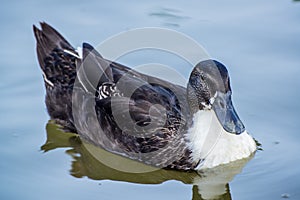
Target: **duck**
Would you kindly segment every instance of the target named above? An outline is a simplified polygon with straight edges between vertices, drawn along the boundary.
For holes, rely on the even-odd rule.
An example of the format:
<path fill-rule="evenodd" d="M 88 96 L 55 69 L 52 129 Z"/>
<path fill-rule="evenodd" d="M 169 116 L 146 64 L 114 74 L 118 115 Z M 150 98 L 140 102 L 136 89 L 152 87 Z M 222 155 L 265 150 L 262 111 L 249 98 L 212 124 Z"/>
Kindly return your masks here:
<path fill-rule="evenodd" d="M 40 22 L 40 29 L 33 25 L 33 30 L 36 41 L 36 49 L 38 62 L 41 69 L 46 91 L 45 103 L 50 118 L 66 130 L 76 133 L 83 140 L 108 152 L 140 162 L 144 164 L 159 168 L 189 171 L 211 168 L 249 157 L 254 154 L 257 148 L 254 138 L 247 132 L 232 103 L 232 92 L 228 70 L 221 62 L 211 59 L 201 61 L 195 65 L 190 74 L 186 88 L 156 77 L 144 74 L 121 64 L 104 58 L 93 46 L 87 43 L 83 43 L 81 48 L 76 49 L 56 30 L 45 22 Z"/>

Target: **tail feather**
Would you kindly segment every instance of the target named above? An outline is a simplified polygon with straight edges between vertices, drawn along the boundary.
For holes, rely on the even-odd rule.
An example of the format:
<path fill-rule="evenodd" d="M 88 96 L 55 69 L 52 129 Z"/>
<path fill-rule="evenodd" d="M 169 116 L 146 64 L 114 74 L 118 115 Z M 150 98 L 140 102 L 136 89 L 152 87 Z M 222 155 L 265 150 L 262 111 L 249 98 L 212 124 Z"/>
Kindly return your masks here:
<path fill-rule="evenodd" d="M 48 24 L 43 22 L 40 24 L 42 29 L 38 29 L 35 25 L 33 29 L 37 44 L 36 45 L 37 55 L 40 66 L 43 72 L 43 77 L 45 82 L 46 92 L 46 98 L 45 100 L 48 112 L 52 119 L 55 119 L 57 123 L 61 124 L 65 127 L 71 130 L 75 130 L 75 129 L 72 123 L 72 95 L 72 91 L 76 76 L 76 65 L 79 60 L 78 59 L 79 55 L 72 46 L 68 43 L 64 37 Z"/>
<path fill-rule="evenodd" d="M 43 70 L 44 63 L 44 59 L 48 56 L 49 56 L 53 49 L 58 48 L 68 50 L 74 53 L 74 54 L 78 54 L 77 53 L 74 48 L 70 45 L 64 37 L 53 28 L 45 22 L 41 22 L 40 24 L 41 26 L 41 30 L 40 30 L 34 25 L 33 24 L 33 29 L 34 33 L 37 43 L 37 49 L 36 47 L 39 63 Z"/>
<path fill-rule="evenodd" d="M 41 68 L 43 72 L 43 76 L 45 81 L 46 88 L 53 88 L 54 86 L 67 87 L 72 86 L 75 77 L 76 69 L 76 60 L 79 55 L 75 50 L 64 37 L 48 24 L 42 21 L 41 25 L 41 29 L 39 29 L 33 25 L 33 31 L 37 42 L 36 49 L 39 63 Z"/>

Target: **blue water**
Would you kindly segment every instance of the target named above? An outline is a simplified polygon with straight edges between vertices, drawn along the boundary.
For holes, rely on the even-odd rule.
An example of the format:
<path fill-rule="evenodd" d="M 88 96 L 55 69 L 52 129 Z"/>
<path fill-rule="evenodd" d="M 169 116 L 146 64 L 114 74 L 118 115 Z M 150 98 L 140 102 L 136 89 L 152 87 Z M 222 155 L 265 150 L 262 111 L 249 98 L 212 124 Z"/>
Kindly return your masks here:
<path fill-rule="evenodd" d="M 300 11 L 300 2 L 288 0 L 271 0 L 261 1 L 257 0 L 245 2 L 230 0 L 224 2 L 214 1 L 201 1 L 179 2 L 154 0 L 150 2 L 132 1 L 117 2 L 113 1 L 93 1 L 86 3 L 79 1 L 62 2 L 58 1 L 28 1 L 20 2 L 16 1 L 2 2 L 0 8 L 0 40 L 2 47 L 0 51 L 0 100 L 0 159 L 0 199 L 137 199 L 192 199 L 192 185 L 183 183 L 175 178 L 160 184 L 141 184 L 128 181 L 115 181 L 108 177 L 98 181 L 96 177 L 87 178 L 84 174 L 80 179 L 74 176 L 72 163 L 79 152 L 65 152 L 75 147 L 60 148 L 44 153 L 40 150 L 47 138 L 46 125 L 49 118 L 45 109 L 44 98 L 45 91 L 35 52 L 35 43 L 32 31 L 32 24 L 36 24 L 40 21 L 46 21 L 56 28 L 75 46 L 80 46 L 84 40 L 96 45 L 109 37 L 122 31 L 144 27 L 164 27 L 181 32 L 191 37 L 203 46 L 211 56 L 224 63 L 229 69 L 234 96 L 234 104 L 247 129 L 262 145 L 263 151 L 259 151 L 245 167 L 229 184 L 231 199 L 280 199 L 286 197 L 290 199 L 300 199 L 300 159 L 299 155 L 300 147 L 299 125 L 300 51 Z M 128 58 L 128 63 L 135 63 Z"/>

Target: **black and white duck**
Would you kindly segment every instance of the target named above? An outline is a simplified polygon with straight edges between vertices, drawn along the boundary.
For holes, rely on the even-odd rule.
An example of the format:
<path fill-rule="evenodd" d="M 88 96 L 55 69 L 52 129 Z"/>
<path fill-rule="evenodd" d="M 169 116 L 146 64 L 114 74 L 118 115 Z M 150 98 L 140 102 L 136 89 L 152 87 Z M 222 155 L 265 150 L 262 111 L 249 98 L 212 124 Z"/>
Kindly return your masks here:
<path fill-rule="evenodd" d="M 33 25 L 33 29 L 37 43 L 36 49 L 39 63 L 42 71 L 46 89 L 46 104 L 48 112 L 51 118 L 69 130 L 76 132 L 85 140 L 108 151 L 153 166 L 181 170 L 197 170 L 205 168 L 210 168 L 248 157 L 256 151 L 256 144 L 253 138 L 249 135 L 234 108 L 231 99 L 232 93 L 228 71 L 223 64 L 215 60 L 206 60 L 199 63 L 193 68 L 186 88 L 161 79 L 146 75 L 115 62 L 110 61 L 104 58 L 90 45 L 86 43 L 79 49 L 75 49 L 56 30 L 46 23 L 41 23 L 41 30 Z M 89 68 L 89 74 L 85 70 Z"/>

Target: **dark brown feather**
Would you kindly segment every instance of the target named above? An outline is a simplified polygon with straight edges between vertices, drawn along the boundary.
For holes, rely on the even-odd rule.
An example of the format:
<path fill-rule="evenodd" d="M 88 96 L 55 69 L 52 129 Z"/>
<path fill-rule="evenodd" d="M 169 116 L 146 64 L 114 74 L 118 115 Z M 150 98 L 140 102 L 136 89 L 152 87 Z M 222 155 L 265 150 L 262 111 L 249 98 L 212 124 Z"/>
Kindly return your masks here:
<path fill-rule="evenodd" d="M 187 106 L 186 89 L 180 86 L 172 84 L 166 81 L 142 74 L 120 64 L 106 60 L 91 46 L 85 43 L 83 49 L 84 62 L 74 55 L 78 55 L 72 46 L 54 29 L 46 23 L 41 23 L 41 30 L 33 26 L 34 33 L 37 41 L 37 52 L 39 63 L 45 75 L 46 95 L 46 104 L 50 116 L 66 127 L 77 132 L 86 140 L 111 152 L 158 167 L 164 167 L 183 170 L 193 169 L 198 164 L 191 161 L 191 153 L 186 144 L 185 134 L 191 122 L 191 117 Z M 103 84 L 108 84 L 120 91 L 120 95 L 115 98 L 113 94 L 103 99 L 98 99 L 97 90 Z M 75 72 L 78 68 L 83 69 L 83 73 Z M 76 82 L 76 76 L 82 76 L 80 80 Z M 91 73 L 87 73 L 87 68 Z"/>

